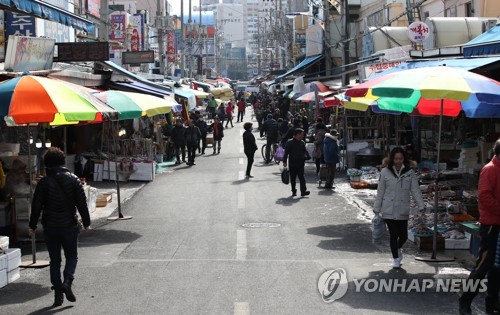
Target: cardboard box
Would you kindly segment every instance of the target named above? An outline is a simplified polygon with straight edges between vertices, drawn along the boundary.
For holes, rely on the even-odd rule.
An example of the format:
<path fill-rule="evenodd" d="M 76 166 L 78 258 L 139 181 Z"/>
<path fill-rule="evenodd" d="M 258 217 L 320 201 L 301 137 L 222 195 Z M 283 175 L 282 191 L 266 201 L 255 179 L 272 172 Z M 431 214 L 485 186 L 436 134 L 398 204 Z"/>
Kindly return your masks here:
<path fill-rule="evenodd" d="M 5 236 L 0 236 L 0 248 L 4 250 L 9 248 L 9 237 Z"/>
<path fill-rule="evenodd" d="M 0 254 L 0 270 L 1 270 L 5 269 L 6 271 L 7 267 L 8 259 L 6 254 Z"/>
<path fill-rule="evenodd" d="M 7 265 L 7 271 L 9 272 L 17 268 L 19 268 L 19 266 L 21 262 L 21 252 L 19 248 L 10 248 L 6 250 L 7 260 L 8 260 Z"/>
<path fill-rule="evenodd" d="M 422 250 L 432 250 L 433 248 L 433 237 L 417 237 L 419 236 L 415 237 L 415 242 L 419 249 Z M 445 239 L 442 237 L 438 236 L 436 240 L 436 249 L 441 250 L 445 248 Z"/>
<path fill-rule="evenodd" d="M 0 269 L 0 288 L 5 287 L 8 283 L 7 270 L 5 269 Z"/>
<path fill-rule="evenodd" d="M 11 283 L 15 281 L 20 278 L 20 269 L 19 267 L 7 272 L 7 277 L 8 283 Z"/>

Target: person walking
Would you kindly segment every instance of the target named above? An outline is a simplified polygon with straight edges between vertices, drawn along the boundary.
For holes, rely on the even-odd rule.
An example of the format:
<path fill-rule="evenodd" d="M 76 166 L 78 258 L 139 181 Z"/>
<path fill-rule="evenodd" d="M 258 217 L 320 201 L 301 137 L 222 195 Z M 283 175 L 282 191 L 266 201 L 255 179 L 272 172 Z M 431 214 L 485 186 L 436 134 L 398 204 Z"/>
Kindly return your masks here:
<path fill-rule="evenodd" d="M 185 162 L 185 158 L 186 152 L 185 147 L 186 143 L 185 136 L 185 128 L 182 123 L 181 119 L 177 119 L 174 127 L 171 132 L 171 136 L 172 140 L 173 141 L 175 146 L 176 162 L 175 164 L 177 165 L 181 164 L 180 156 L 182 152 L 182 162 Z"/>
<path fill-rule="evenodd" d="M 203 154 L 201 155 L 205 154 L 205 150 L 207 145 L 207 132 L 208 128 L 207 124 L 203 119 L 201 116 L 199 111 L 196 111 L 195 114 L 195 122 L 194 120 L 195 125 L 199 128 L 201 135 L 200 141 L 198 143 L 198 153 Z M 200 146 L 200 142 L 201 140 L 201 144 Z"/>
<path fill-rule="evenodd" d="M 315 160 L 316 170 L 316 174 L 319 175 L 321 164 L 322 164 L 324 160 L 323 153 L 324 142 L 326 131 L 326 127 L 322 122 L 318 122 L 317 124 L 316 122 L 316 133 L 314 137 L 314 148 L 312 156 Z"/>
<path fill-rule="evenodd" d="M 237 123 L 239 122 L 243 122 L 243 118 L 245 114 L 245 103 L 243 98 L 240 98 L 238 102 L 237 103 L 238 112 L 237 117 Z"/>
<path fill-rule="evenodd" d="M 78 260 L 78 236 L 80 232 L 77 216 L 77 210 L 80 215 L 84 230 L 89 232 L 91 222 L 85 194 L 83 187 L 77 176 L 64 167 L 66 163 L 66 156 L 63 151 L 55 147 L 50 147 L 43 156 L 47 175 L 40 180 L 36 187 L 33 198 L 29 223 L 29 233 L 32 237 L 36 232 L 38 221 L 41 215 L 45 241 L 50 259 L 50 280 L 55 294 L 53 307 L 63 305 L 64 295 L 69 302 L 76 302 L 76 297 L 71 289 Z M 61 247 L 64 252 L 66 260 L 63 274 L 65 280 L 61 282 Z"/>
<path fill-rule="evenodd" d="M 425 211 L 425 206 L 419 186 L 417 176 L 410 166 L 410 162 L 406 155 L 406 152 L 400 147 L 396 147 L 390 153 L 387 166 L 381 172 L 375 201 L 373 211 L 376 215 L 380 215 L 385 221 L 389 231 L 390 237 L 390 247 L 393 258 L 392 268 L 400 268 L 403 257 L 401 249 L 407 240 L 408 221 L 410 210 L 410 195 L 412 196 L 418 207 L 421 211 Z"/>
<path fill-rule="evenodd" d="M 487 277 L 487 292 L 485 303 L 486 313 L 491 314 L 496 313 L 500 313 L 500 305 L 498 300 L 500 285 L 500 269 L 494 266 L 498 240 L 500 225 L 500 139 L 498 139 L 493 146 L 494 155 L 489 163 L 484 166 L 480 174 L 478 186 L 478 198 L 479 220 L 480 224 L 479 231 L 480 236 L 479 255 L 475 266 L 468 277 L 468 281 L 478 281 Z M 479 286 L 474 289 L 464 292 L 459 299 L 459 314 L 471 314 L 471 305 L 472 301 L 477 294 Z"/>
<path fill-rule="evenodd" d="M 285 147 L 285 152 L 283 160 L 283 166 L 286 167 L 289 163 L 290 181 L 292 192 L 292 196 L 297 196 L 296 185 L 296 177 L 299 177 L 300 184 L 301 198 L 310 194 L 310 193 L 307 189 L 304 174 L 304 170 L 307 151 L 306 152 L 305 142 L 303 141 L 304 135 L 304 130 L 300 128 L 296 128 L 294 131 L 294 135 L 293 138 L 287 141 Z"/>
<path fill-rule="evenodd" d="M 224 130 L 223 125 L 220 121 L 218 117 L 219 116 L 216 116 L 213 123 L 209 126 L 208 130 L 213 133 L 213 154 L 216 154 L 216 150 L 217 148 L 217 153 L 220 153 L 221 147 L 221 143 L 223 136 L 224 138 L 223 128 Z"/>
<path fill-rule="evenodd" d="M 256 150 L 257 152 L 258 147 L 257 147 L 255 138 L 252 132 L 252 125 L 254 125 L 250 122 L 248 122 L 244 124 L 243 142 L 244 148 L 244 152 L 247 158 L 247 162 L 246 175 L 247 178 L 252 178 L 251 171 L 252 166 L 254 161 L 254 155 Z"/>
<path fill-rule="evenodd" d="M 265 155 L 266 159 L 265 162 L 266 164 L 270 163 L 271 159 L 270 153 L 271 151 L 271 147 L 275 145 L 278 141 L 279 135 L 279 129 L 277 121 L 274 119 L 272 114 L 268 114 L 267 119 L 264 123 L 262 127 L 263 130 L 266 135 L 266 148 Z"/>
<path fill-rule="evenodd" d="M 230 123 L 232 128 L 233 126 L 233 121 L 232 123 L 233 117 L 234 107 L 232 103 L 233 102 L 229 102 L 225 109 L 225 112 L 227 120 L 226 123 L 225 128 L 228 128 L 228 124 Z"/>
<path fill-rule="evenodd" d="M 325 162 L 327 166 L 327 179 L 324 187 L 328 189 L 333 188 L 333 184 L 336 170 L 336 166 L 339 161 L 338 133 L 334 128 L 330 132 L 325 134 L 324 142 L 323 147 L 323 157 Z"/>
<path fill-rule="evenodd" d="M 188 154 L 188 160 L 186 164 L 190 166 L 197 165 L 193 162 L 195 162 L 196 149 L 198 148 L 199 139 L 201 138 L 201 133 L 198 127 L 194 125 L 194 120 L 190 120 L 188 124 L 188 128 L 186 128 L 185 133 L 186 143 Z"/>
<path fill-rule="evenodd" d="M 214 119 L 216 112 L 217 107 L 217 103 L 214 96 L 212 96 L 207 106 L 207 110 L 209 114 L 209 119 Z"/>

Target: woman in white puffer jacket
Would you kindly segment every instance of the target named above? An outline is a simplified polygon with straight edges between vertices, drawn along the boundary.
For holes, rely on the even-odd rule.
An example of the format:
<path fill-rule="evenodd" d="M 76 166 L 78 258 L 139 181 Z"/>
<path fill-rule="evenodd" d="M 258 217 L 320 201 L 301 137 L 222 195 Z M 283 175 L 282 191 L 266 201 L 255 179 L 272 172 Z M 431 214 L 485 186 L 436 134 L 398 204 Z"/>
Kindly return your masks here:
<path fill-rule="evenodd" d="M 415 173 L 410 167 L 410 162 L 407 157 L 406 152 L 401 147 L 396 147 L 390 153 L 388 165 L 381 172 L 376 198 L 373 210 L 376 215 L 380 215 L 386 223 L 390 234 L 390 245 L 392 254 L 394 259 L 393 264 L 393 268 L 400 268 L 402 257 L 401 249 L 407 239 L 408 222 L 410 210 L 410 193 L 420 209 L 424 211 L 425 207 L 420 190 L 417 177 Z"/>

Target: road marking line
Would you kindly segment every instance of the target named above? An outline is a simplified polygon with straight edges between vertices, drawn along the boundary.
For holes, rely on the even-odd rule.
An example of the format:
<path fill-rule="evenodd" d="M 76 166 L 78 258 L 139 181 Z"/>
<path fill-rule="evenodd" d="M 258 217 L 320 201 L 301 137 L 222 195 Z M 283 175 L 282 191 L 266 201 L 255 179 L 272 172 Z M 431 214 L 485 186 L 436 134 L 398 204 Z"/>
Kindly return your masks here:
<path fill-rule="evenodd" d="M 239 171 L 238 178 L 238 180 L 243 180 L 245 176 L 244 171 Z"/>
<path fill-rule="evenodd" d="M 238 209 L 244 209 L 245 207 L 245 193 L 243 192 L 238 192 Z"/>
<path fill-rule="evenodd" d="M 250 314 L 249 303 L 247 302 L 235 302 L 234 305 L 234 315 L 248 315 Z"/>
<path fill-rule="evenodd" d="M 239 158 L 239 164 L 242 165 L 244 164 L 244 159 L 243 158 Z"/>
<path fill-rule="evenodd" d="M 243 139 L 240 139 L 240 144 L 243 144 Z"/>
<path fill-rule="evenodd" d="M 245 148 L 241 147 L 240 146 L 239 153 L 244 153 L 244 149 Z"/>
<path fill-rule="evenodd" d="M 245 230 L 237 230 L 237 240 L 236 259 L 239 260 L 246 260 L 247 252 L 247 231 Z"/>

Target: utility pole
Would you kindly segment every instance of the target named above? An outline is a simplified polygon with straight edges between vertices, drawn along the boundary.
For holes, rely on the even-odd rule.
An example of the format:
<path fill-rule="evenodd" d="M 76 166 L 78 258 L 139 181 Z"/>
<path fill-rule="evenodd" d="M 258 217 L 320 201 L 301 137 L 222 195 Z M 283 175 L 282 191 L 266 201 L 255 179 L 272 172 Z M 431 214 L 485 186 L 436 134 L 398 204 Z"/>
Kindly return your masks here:
<path fill-rule="evenodd" d="M 323 0 L 323 16 L 324 28 L 323 49 L 325 57 L 325 71 L 326 69 L 325 75 L 328 75 L 327 76 L 331 74 L 332 66 L 331 50 L 331 46 L 329 42 L 330 38 L 329 23 L 329 5 L 330 5 L 328 0 Z"/>
<path fill-rule="evenodd" d="M 158 49 L 160 60 L 160 71 L 159 71 L 161 75 L 164 75 L 165 71 L 165 54 L 164 33 L 164 16 L 161 4 L 162 0 L 157 0 L 157 11 L 156 24 L 158 35 Z"/>
<path fill-rule="evenodd" d="M 342 33 L 343 41 L 343 51 L 342 60 L 344 68 L 344 73 L 342 76 L 342 85 L 347 87 L 350 83 L 349 73 L 346 73 L 347 69 L 345 65 L 349 64 L 349 40 L 348 42 L 349 34 L 349 15 L 348 0 L 343 0 L 343 35 Z"/>
<path fill-rule="evenodd" d="M 99 41 L 101 41 L 105 42 L 109 40 L 109 31 L 108 27 L 109 23 L 108 8 L 108 0 L 100 0 L 100 12 L 101 22 L 99 26 Z"/>
<path fill-rule="evenodd" d="M 183 5 L 184 1 L 182 0 L 181 3 L 181 40 L 183 48 L 182 50 L 181 59 L 181 77 L 185 77 L 185 70 L 184 72 L 185 64 L 185 55 L 186 49 L 185 38 L 184 19 L 184 7 Z"/>

